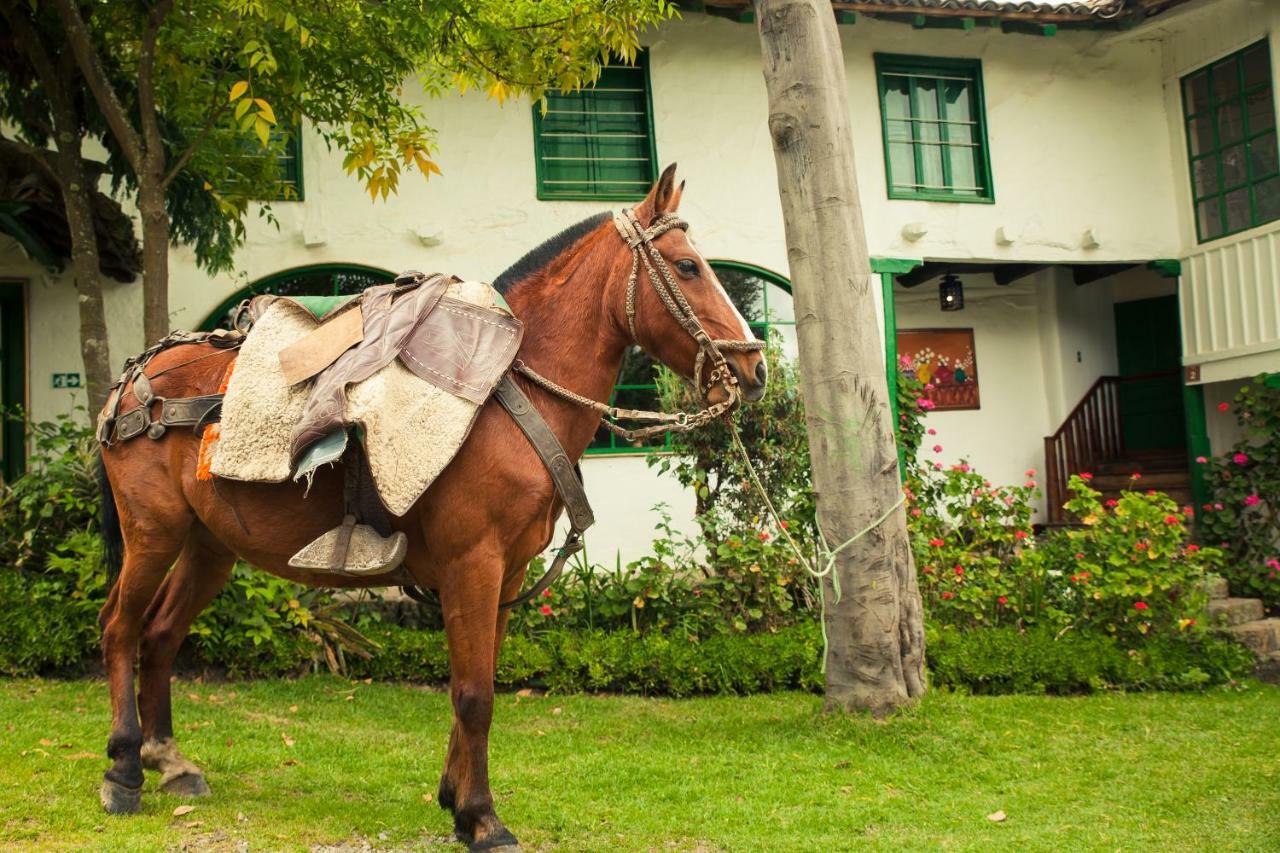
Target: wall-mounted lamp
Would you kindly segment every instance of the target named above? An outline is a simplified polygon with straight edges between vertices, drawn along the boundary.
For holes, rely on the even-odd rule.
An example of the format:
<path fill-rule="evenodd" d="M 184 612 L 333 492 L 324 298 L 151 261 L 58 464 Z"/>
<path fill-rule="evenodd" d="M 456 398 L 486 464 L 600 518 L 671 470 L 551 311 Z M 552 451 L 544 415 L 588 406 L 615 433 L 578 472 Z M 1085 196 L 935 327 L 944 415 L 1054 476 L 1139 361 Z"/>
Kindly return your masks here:
<path fill-rule="evenodd" d="M 940 307 L 942 311 L 958 311 L 964 309 L 964 295 L 962 282 L 955 273 L 947 273 L 942 279 L 939 286 Z"/>

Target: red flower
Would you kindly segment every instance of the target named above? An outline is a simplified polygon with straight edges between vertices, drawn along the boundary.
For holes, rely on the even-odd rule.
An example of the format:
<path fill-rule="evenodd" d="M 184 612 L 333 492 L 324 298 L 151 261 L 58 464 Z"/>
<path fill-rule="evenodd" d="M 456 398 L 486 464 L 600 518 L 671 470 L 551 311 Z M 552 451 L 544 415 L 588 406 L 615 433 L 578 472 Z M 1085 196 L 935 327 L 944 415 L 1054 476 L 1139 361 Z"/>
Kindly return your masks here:
<path fill-rule="evenodd" d="M 789 529 L 789 525 L 787 521 L 779 521 L 779 525 L 781 529 L 785 530 Z"/>
<path fill-rule="evenodd" d="M 551 616 L 553 611 L 549 605 L 544 605 L 540 607 L 540 612 L 545 616 Z"/>
<path fill-rule="evenodd" d="M 932 428 L 927 429 L 927 434 L 931 436 L 936 435 L 936 429 Z"/>
<path fill-rule="evenodd" d="M 1157 491 L 1154 489 L 1148 489 L 1145 493 L 1149 496 L 1153 496 L 1157 495 Z"/>
<path fill-rule="evenodd" d="M 1147 604 L 1143 601 L 1135 602 L 1134 607 L 1136 610 L 1143 611 L 1149 609 Z"/>
<path fill-rule="evenodd" d="M 1080 579 L 1078 575 L 1072 575 L 1070 579 L 1074 583 L 1078 583 Z"/>
<path fill-rule="evenodd" d="M 1218 404 L 1218 410 L 1221 412 L 1225 412 L 1229 411 L 1230 406 L 1227 402 L 1223 402 Z"/>
<path fill-rule="evenodd" d="M 1082 552 L 1077 552 L 1074 557 L 1078 560 L 1084 559 L 1086 555 Z"/>
<path fill-rule="evenodd" d="M 923 569 L 923 573 L 928 574 L 934 574 L 935 570 L 932 566 L 925 566 Z"/>
<path fill-rule="evenodd" d="M 1185 505 L 1182 509 L 1182 513 L 1186 516 L 1190 516 L 1194 515 L 1194 511 L 1193 507 L 1189 505 Z"/>
<path fill-rule="evenodd" d="M 1135 544 L 1135 550 L 1145 550 L 1149 547 L 1147 543 L 1143 542 L 1139 542 Z"/>
<path fill-rule="evenodd" d="M 1250 507 L 1259 504 L 1261 500 L 1257 494 L 1250 494 L 1244 500 L 1244 505 Z"/>
<path fill-rule="evenodd" d="M 1131 474 L 1131 478 L 1132 480 L 1136 480 L 1141 479 L 1141 473 L 1135 472 Z"/>
<path fill-rule="evenodd" d="M 954 573 L 958 576 L 963 576 L 964 570 L 961 565 L 958 564 L 953 567 Z"/>
<path fill-rule="evenodd" d="M 1108 507 L 1114 507 L 1118 505 L 1118 501 L 1115 499 L 1109 499 L 1104 503 Z"/>
<path fill-rule="evenodd" d="M 1237 452 L 1232 458 L 1232 461 L 1236 464 L 1242 466 L 1248 464 L 1249 458 L 1244 452 Z"/>
<path fill-rule="evenodd" d="M 762 542 L 768 541 L 771 537 L 769 533 L 762 530 L 758 535 L 759 540 Z"/>
<path fill-rule="evenodd" d="M 542 591 L 541 595 L 548 598 L 552 596 L 552 590 L 548 588 Z"/>
<path fill-rule="evenodd" d="M 941 547 L 945 544 L 943 539 L 937 538 L 931 538 L 929 541 L 929 545 L 933 547 Z"/>
<path fill-rule="evenodd" d="M 934 445 L 932 449 L 936 453 L 940 453 L 943 449 L 944 448 L 940 445 Z"/>
<path fill-rule="evenodd" d="M 998 603 L 1001 605 L 1006 605 L 1007 603 L 1007 597 L 1001 595 L 998 599 Z"/>
<path fill-rule="evenodd" d="M 949 600 L 954 598 L 954 594 L 950 591 L 944 591 L 941 597 L 945 600 Z"/>
<path fill-rule="evenodd" d="M 1021 540 L 1027 538 L 1029 534 L 1024 530 L 1017 530 L 1014 535 L 1016 539 Z"/>
<path fill-rule="evenodd" d="M 1086 481 L 1092 480 L 1093 476 L 1090 472 L 1084 472 L 1079 474 L 1080 478 Z"/>
<path fill-rule="evenodd" d="M 1195 553 L 1200 550 L 1200 546 L 1196 544 L 1188 544 L 1186 547 L 1186 551 L 1189 553 Z"/>
<path fill-rule="evenodd" d="M 1164 524 L 1171 525 L 1178 524 L 1180 521 L 1179 517 L 1174 515 L 1167 515 L 1164 519 Z"/>

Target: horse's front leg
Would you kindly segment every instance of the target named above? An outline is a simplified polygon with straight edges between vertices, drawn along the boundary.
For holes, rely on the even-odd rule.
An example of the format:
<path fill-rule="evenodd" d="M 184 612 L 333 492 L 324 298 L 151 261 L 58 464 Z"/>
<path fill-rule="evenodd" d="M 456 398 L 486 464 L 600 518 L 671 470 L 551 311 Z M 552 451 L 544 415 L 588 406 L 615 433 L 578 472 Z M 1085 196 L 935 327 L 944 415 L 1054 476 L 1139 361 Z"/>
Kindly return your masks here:
<path fill-rule="evenodd" d="M 504 565 L 496 549 L 482 553 L 477 549 L 456 564 L 454 570 L 443 574 L 440 594 L 449 648 L 451 672 L 450 690 L 454 713 L 454 724 L 440 790 L 441 804 L 454 812 L 455 833 L 472 850 L 519 850 L 517 841 L 495 814 L 488 776 L 488 737 L 493 714 L 498 615 Z"/>

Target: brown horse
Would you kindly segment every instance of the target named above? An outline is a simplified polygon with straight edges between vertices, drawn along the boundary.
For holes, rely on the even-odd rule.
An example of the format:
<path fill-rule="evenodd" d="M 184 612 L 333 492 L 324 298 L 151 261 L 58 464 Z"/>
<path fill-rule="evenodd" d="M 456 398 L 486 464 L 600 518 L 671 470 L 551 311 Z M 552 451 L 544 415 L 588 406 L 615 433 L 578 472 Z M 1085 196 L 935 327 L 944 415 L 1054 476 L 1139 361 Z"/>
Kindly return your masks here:
<path fill-rule="evenodd" d="M 182 756 L 173 740 L 170 686 L 171 664 L 194 619 L 226 583 L 236 557 L 281 577 L 316 586 L 380 586 L 378 580 L 310 574 L 287 565 L 292 553 L 342 521 L 343 485 L 340 473 L 320 472 L 306 497 L 301 485 L 197 480 L 198 435 L 175 428 L 158 440 L 141 437 L 103 449 L 106 511 L 114 507 L 119 522 L 103 526 L 123 542 L 123 563 L 100 618 L 113 715 L 102 801 L 109 813 L 138 811 L 144 768 L 159 770 L 164 791 L 193 796 L 210 793 L 201 770 Z M 562 506 L 546 468 L 508 414 L 490 400 L 457 456 L 407 514 L 393 523 L 409 537 L 405 566 L 419 585 L 439 593 L 449 645 L 454 719 L 439 790 L 439 804 L 453 812 L 457 836 L 476 850 L 517 845 L 494 811 L 487 770 L 487 740 L 493 711 L 495 662 L 508 617 L 498 604 L 517 595 L 529 561 L 549 545 Z M 687 378 L 700 366 L 699 346 L 660 297 L 642 265 L 631 308 L 627 305 L 632 252 L 606 213 L 571 227 L 525 256 L 496 282 L 527 329 L 518 358 L 550 380 L 596 400 L 608 400 L 625 351 L 633 342 Z M 750 340 L 750 329 L 682 228 L 672 228 L 652 241 L 692 311 L 713 339 Z M 152 361 L 155 393 L 170 398 L 214 393 L 234 353 L 196 343 L 163 351 Z M 599 426 L 600 416 L 519 377 L 518 381 L 573 460 L 581 456 Z M 641 227 L 676 211 L 681 194 L 671 165 L 634 213 Z M 731 350 L 724 354 L 745 398 L 760 399 L 766 378 L 760 351 Z M 725 386 L 706 391 L 708 403 L 731 393 Z M 140 683 L 136 700 L 133 686 L 135 659 Z M 137 403 L 126 390 L 126 410 Z"/>

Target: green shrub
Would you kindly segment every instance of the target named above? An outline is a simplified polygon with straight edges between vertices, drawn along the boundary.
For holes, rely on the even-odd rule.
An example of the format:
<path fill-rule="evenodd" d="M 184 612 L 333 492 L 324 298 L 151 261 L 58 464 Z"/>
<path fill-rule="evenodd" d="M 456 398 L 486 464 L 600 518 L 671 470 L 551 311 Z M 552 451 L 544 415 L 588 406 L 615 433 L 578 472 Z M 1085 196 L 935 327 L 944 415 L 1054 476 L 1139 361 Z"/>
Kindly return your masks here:
<path fill-rule="evenodd" d="M 1205 544 L 1221 547 L 1227 554 L 1223 569 L 1234 595 L 1260 597 L 1269 607 L 1280 607 L 1280 374 L 1259 376 L 1237 393 L 1233 406 L 1222 404 L 1232 411 L 1245 437 L 1222 455 L 1211 459 L 1199 458 L 1213 492 L 1212 501 L 1201 508 L 1200 537 Z"/>
<path fill-rule="evenodd" d="M 18 676 L 81 671 L 97 649 L 98 627 L 92 607 L 86 608 L 84 601 L 68 597 L 62 584 L 39 575 L 12 571 L 0 571 L 0 674 Z"/>
<path fill-rule="evenodd" d="M 972 630 L 944 627 L 930 629 L 926 638 L 932 684 L 983 694 L 1033 693 L 1080 693 L 1112 688 L 1139 690 L 1188 690 L 1234 681 L 1248 676 L 1256 663 L 1250 650 L 1232 641 L 1203 632 L 1147 638 L 1133 648 L 1126 648 L 1117 638 L 1100 632 L 1055 631 L 1040 625 L 1024 632 L 1010 626 Z"/>

